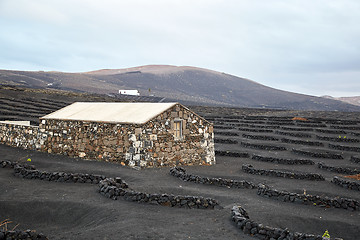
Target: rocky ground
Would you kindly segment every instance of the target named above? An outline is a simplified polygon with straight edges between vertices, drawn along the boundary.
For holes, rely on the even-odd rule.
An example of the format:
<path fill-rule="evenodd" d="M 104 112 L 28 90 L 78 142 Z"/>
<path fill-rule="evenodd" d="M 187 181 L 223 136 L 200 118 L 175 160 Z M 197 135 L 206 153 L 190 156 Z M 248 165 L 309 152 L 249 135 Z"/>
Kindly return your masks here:
<path fill-rule="evenodd" d="M 99 194 L 97 184 L 55 182 L 14 177 L 14 170 L 10 168 L 0 168 L 0 221 L 9 218 L 13 223 L 9 228 L 19 224 L 18 229 L 33 229 L 43 233 L 51 239 L 257 239 L 251 235 L 243 233 L 231 220 L 231 210 L 233 206 L 241 206 L 246 210 L 252 220 L 276 228 L 286 228 L 290 231 L 322 235 L 327 228 L 331 236 L 350 240 L 357 239 L 360 227 L 360 209 L 353 210 L 325 205 L 304 204 L 297 202 L 286 202 L 257 194 L 257 189 L 225 187 L 186 181 L 170 175 L 170 168 L 136 170 L 107 162 L 89 161 L 10 147 L 0 144 L 1 161 L 7 160 L 29 165 L 27 159 L 31 158 L 31 164 L 41 171 L 99 174 L 109 177 L 121 177 L 134 190 L 147 193 L 161 193 L 209 197 L 218 200 L 221 207 L 214 209 L 187 209 L 127 201 L 121 197 L 116 201 Z M 328 171 L 317 166 L 321 162 L 328 166 L 356 171 L 360 169 L 360 164 L 356 161 L 360 154 L 360 113 L 282 111 L 254 109 L 191 107 L 214 123 L 217 155 L 215 166 L 191 166 L 185 168 L 186 173 L 203 177 L 230 179 L 241 181 L 245 180 L 256 185 L 261 183 L 279 191 L 333 198 L 344 198 L 360 201 L 359 191 L 338 186 L 331 182 L 334 176 L 357 182 L 360 180 L 343 178 L 344 174 Z M 250 165 L 257 170 L 274 170 L 280 172 L 303 174 L 309 173 L 320 174 L 325 180 L 320 181 L 251 174 L 242 170 L 244 164 Z M 52 106 L 61 106 L 80 97 L 58 95 L 53 98 Z M 282 164 L 288 160 L 310 160 L 314 165 Z M 41 115 L 42 104 L 32 110 Z M 293 117 L 305 117 L 308 121 L 292 120 Z M 3 92 L 1 101 L 10 102 Z M 8 108 L 5 112 L 20 113 Z M 258 159 L 276 159 L 271 162 Z M 341 156 L 340 160 L 331 156 Z"/>

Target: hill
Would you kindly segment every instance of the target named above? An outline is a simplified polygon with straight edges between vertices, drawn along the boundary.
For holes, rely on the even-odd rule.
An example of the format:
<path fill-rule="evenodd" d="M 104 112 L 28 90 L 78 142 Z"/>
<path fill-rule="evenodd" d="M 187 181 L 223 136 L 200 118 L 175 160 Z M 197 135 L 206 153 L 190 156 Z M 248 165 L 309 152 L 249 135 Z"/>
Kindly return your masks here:
<path fill-rule="evenodd" d="M 338 97 L 326 96 L 322 96 L 322 97 L 330 99 L 333 99 L 345 102 L 351 104 L 355 105 L 360 106 L 360 96 L 344 97 Z"/>
<path fill-rule="evenodd" d="M 78 91 L 102 94 L 116 93 L 120 89 L 138 89 L 142 95 L 146 96 L 151 95 L 172 100 L 176 100 L 187 104 L 192 103 L 207 105 L 219 105 L 237 107 L 268 108 L 301 110 L 350 111 L 360 111 L 360 107 L 349 104 L 336 100 L 317 97 L 284 91 L 265 86 L 250 80 L 206 69 L 185 66 L 153 65 L 122 69 L 107 69 L 81 73 L 48 72 L 40 71 L 36 72 L 26 71 L 22 71 L 0 70 L 0 84 L 36 88 L 52 88 L 65 90 Z"/>

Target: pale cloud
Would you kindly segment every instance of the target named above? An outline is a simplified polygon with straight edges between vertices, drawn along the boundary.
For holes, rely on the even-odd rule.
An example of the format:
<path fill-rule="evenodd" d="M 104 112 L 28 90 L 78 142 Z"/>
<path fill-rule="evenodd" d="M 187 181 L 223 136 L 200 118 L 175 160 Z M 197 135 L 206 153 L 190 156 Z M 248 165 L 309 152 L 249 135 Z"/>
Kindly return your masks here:
<path fill-rule="evenodd" d="M 150 64 L 166 64 L 198 66 L 248 78 L 272 87 L 318 95 L 333 93 L 345 96 L 357 93 L 354 89 L 359 89 L 358 80 L 360 76 L 360 30 L 358 26 L 360 19 L 360 2 L 356 0 L 291 0 L 287 1 L 279 0 L 226 0 L 155 0 L 151 1 L 139 0 L 106 0 L 102 1 L 90 0 L 0 0 L 0 45 L 3 49 L 0 58 L 0 68 L 7 69 L 75 71 L 84 71 L 102 68 L 119 68 Z M 343 83 L 338 87 L 340 78 Z"/>

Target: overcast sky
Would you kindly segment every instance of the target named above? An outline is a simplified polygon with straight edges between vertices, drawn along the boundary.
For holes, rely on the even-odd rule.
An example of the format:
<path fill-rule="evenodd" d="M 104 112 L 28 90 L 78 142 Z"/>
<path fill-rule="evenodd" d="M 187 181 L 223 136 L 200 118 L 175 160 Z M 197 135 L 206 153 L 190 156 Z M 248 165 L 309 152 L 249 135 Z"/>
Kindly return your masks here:
<path fill-rule="evenodd" d="M 285 90 L 313 95 L 352 96 L 360 96 L 360 0 L 150 0 L 0 0 L 0 69 L 25 70 L 50 70 L 72 72 L 87 71 L 108 68 L 124 68 L 152 64 L 186 65 L 206 68 L 250 79 L 268 86 Z"/>

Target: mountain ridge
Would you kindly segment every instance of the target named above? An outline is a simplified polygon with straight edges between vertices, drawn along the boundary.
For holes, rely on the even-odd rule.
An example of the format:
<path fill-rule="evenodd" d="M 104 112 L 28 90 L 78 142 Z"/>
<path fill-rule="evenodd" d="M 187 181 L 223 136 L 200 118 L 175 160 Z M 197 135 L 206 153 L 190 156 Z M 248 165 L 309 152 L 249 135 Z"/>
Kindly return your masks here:
<path fill-rule="evenodd" d="M 336 100 L 289 92 L 269 87 L 248 79 L 235 76 L 225 73 L 202 68 L 187 66 L 159 65 L 147 65 L 143 66 L 119 69 L 102 69 L 88 72 L 72 73 L 60 72 L 0 70 L 0 84 L 5 84 L 29 87 L 42 88 L 52 88 L 75 91 L 79 91 L 102 94 L 116 93 L 120 89 L 136 89 L 140 91 L 141 95 L 148 96 L 152 95 L 169 99 L 196 103 L 206 105 L 219 105 L 235 107 L 246 107 L 302 110 L 325 110 L 348 111 L 360 111 L 360 107 L 352 105 Z"/>

